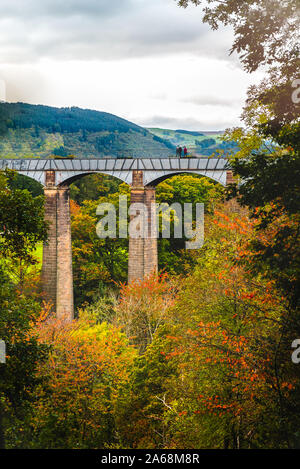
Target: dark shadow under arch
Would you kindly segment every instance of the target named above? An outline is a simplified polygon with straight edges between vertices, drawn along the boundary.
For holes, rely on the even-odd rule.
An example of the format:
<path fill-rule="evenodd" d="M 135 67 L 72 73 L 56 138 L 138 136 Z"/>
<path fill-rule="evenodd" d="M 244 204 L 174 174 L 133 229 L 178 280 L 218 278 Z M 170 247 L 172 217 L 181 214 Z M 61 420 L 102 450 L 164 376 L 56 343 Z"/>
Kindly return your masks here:
<path fill-rule="evenodd" d="M 123 183 L 127 184 L 126 182 L 114 175 L 109 174 L 101 171 L 92 171 L 90 172 L 86 172 L 75 175 L 63 181 L 62 183 L 58 184 L 58 187 L 64 187 L 69 186 L 75 182 L 76 182 L 88 176 L 95 175 L 101 175 L 105 177 L 115 179 L 121 183 Z"/>
<path fill-rule="evenodd" d="M 31 177 L 18 172 L 17 171 L 15 177 L 11 183 L 11 187 L 17 189 L 23 190 L 25 189 L 29 191 L 33 196 L 34 197 L 41 195 L 43 195 L 43 185 L 35 179 Z"/>
<path fill-rule="evenodd" d="M 86 200 L 94 201 L 104 197 L 107 197 L 120 191 L 120 186 L 125 182 L 114 175 L 107 174 L 100 171 L 93 171 L 91 172 L 81 173 L 69 178 L 58 185 L 58 187 L 65 188 L 70 188 L 70 198 L 80 205 Z M 96 175 L 100 178 L 93 179 Z"/>
<path fill-rule="evenodd" d="M 200 173 L 189 171 L 179 171 L 177 172 L 173 172 L 162 176 L 146 184 L 145 187 L 155 187 L 161 183 L 168 179 L 171 179 L 176 176 L 181 175 L 189 175 L 196 176 L 200 178 L 206 178 L 210 180 L 212 182 L 216 184 L 220 184 L 223 187 L 225 187 L 221 182 L 207 175 L 202 174 L 199 172 Z"/>

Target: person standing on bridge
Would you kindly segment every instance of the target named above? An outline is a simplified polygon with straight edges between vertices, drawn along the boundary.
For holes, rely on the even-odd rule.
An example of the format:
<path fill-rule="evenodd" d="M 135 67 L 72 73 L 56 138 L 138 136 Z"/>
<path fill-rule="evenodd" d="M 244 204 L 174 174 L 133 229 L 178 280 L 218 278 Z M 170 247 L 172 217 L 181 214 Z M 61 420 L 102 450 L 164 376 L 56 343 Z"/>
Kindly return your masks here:
<path fill-rule="evenodd" d="M 188 153 L 188 151 L 185 145 L 184 147 L 184 151 L 183 149 L 184 153 L 184 157 L 186 157 Z"/>
<path fill-rule="evenodd" d="M 182 156 L 182 148 L 180 145 L 178 149 L 178 155 L 180 159 Z"/>

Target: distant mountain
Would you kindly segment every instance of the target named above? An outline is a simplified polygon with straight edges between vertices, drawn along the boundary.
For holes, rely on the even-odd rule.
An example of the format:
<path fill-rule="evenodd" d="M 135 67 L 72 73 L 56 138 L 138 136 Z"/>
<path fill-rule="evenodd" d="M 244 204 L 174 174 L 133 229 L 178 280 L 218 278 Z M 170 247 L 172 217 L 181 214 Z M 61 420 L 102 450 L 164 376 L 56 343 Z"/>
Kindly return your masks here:
<path fill-rule="evenodd" d="M 76 107 L 66 108 L 57 108 L 40 105 L 33 105 L 22 103 L 0 103 L 0 158 L 47 158 L 53 156 L 65 156 L 72 155 L 82 158 L 94 158 L 113 157 L 117 158 L 130 157 L 166 157 L 175 153 L 175 148 L 172 142 L 166 140 L 131 122 L 108 113 L 82 109 Z"/>
<path fill-rule="evenodd" d="M 225 131 L 198 131 L 176 130 L 156 128 L 149 128 L 148 130 L 156 136 L 165 140 L 176 147 L 177 145 L 186 146 L 190 155 L 201 156 L 211 156 L 212 154 L 223 156 L 234 153 L 238 150 L 238 145 L 234 142 L 230 142 L 224 141 L 223 135 Z"/>
<path fill-rule="evenodd" d="M 203 136 L 205 135 L 201 132 L 194 131 L 182 130 L 178 129 L 180 130 L 175 130 L 175 134 L 181 134 L 194 136 L 198 137 L 199 136 Z"/>

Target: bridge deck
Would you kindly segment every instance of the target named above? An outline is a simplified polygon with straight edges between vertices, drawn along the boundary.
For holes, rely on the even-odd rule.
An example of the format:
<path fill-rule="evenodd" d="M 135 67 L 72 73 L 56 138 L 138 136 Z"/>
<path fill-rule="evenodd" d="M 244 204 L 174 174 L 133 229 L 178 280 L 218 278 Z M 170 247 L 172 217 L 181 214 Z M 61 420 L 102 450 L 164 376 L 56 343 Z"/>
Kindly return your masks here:
<path fill-rule="evenodd" d="M 166 177 L 173 174 L 185 172 L 190 172 L 207 176 L 223 184 L 226 184 L 226 171 L 228 167 L 227 159 L 223 158 L 204 158 L 186 157 L 184 158 L 154 158 L 118 159 L 114 158 L 98 159 L 4 159 L 0 160 L 0 169 L 9 168 L 34 179 L 44 185 L 45 183 L 45 171 L 55 171 L 56 175 L 56 184 L 62 184 L 77 177 L 95 172 L 106 174 L 116 177 L 131 185 L 133 170 L 141 170 L 145 172 L 144 180 L 146 185 L 158 179 Z"/>

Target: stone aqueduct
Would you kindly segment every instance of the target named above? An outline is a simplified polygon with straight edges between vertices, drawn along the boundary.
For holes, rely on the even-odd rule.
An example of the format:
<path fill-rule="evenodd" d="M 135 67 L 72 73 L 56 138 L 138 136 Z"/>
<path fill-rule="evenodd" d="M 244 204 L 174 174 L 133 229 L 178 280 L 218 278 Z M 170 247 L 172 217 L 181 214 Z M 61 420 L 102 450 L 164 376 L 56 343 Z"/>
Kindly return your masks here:
<path fill-rule="evenodd" d="M 155 188 L 158 183 L 171 176 L 183 173 L 193 173 L 208 177 L 224 186 L 232 181 L 232 174 L 228 166 L 227 160 L 223 158 L 160 158 L 138 159 L 107 159 L 12 159 L 0 160 L 0 170 L 7 168 L 14 169 L 19 173 L 34 179 L 44 185 L 45 203 L 45 217 L 49 224 L 48 242 L 44 244 L 43 255 L 42 280 L 46 299 L 52 303 L 58 317 L 72 319 L 74 315 L 71 232 L 70 213 L 69 185 L 75 180 L 88 174 L 99 173 L 116 177 L 130 185 L 131 191 L 131 202 L 141 202 L 145 204 L 149 215 L 155 207 Z M 129 238 L 128 281 L 143 278 L 150 273 L 157 270 L 158 261 L 157 256 L 157 239 L 150 236 L 152 226 L 147 226 L 149 235 L 144 238 Z"/>

